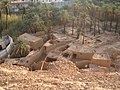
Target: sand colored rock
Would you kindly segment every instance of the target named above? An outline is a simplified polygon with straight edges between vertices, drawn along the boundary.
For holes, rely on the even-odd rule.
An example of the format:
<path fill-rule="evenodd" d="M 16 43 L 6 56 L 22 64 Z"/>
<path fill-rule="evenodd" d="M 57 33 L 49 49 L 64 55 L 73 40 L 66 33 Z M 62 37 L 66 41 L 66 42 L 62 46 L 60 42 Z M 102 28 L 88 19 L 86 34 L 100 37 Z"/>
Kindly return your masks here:
<path fill-rule="evenodd" d="M 62 52 L 64 52 L 68 47 L 69 49 L 69 45 L 65 45 L 61 46 L 57 48 L 56 49 L 51 51 L 51 52 L 48 53 L 46 60 L 47 61 L 49 62 L 56 61 L 58 57 L 59 57 Z"/>
<path fill-rule="evenodd" d="M 36 50 L 37 49 L 41 47 L 44 43 L 42 38 L 31 35 L 27 33 L 25 33 L 21 35 L 17 38 L 20 39 L 25 40 L 27 43 L 28 41 L 28 43 L 32 49 Z"/>
<path fill-rule="evenodd" d="M 88 68 L 89 68 L 89 64 L 92 62 L 89 60 L 81 60 L 83 61 L 79 61 L 75 62 L 75 64 L 79 69 Z"/>
<path fill-rule="evenodd" d="M 92 63 L 97 65 L 106 67 L 110 67 L 112 62 L 109 55 L 106 53 L 95 53 L 92 58 L 92 62 L 91 60 Z"/>
<path fill-rule="evenodd" d="M 38 31 L 40 32 L 36 32 L 35 35 L 36 36 L 38 37 L 46 34 L 45 33 L 44 31 Z"/>
<path fill-rule="evenodd" d="M 72 53 L 71 60 L 75 61 L 73 60 L 77 61 L 82 60 L 91 60 L 94 53 L 94 49 L 90 48 L 89 47 L 80 45 L 81 46 L 72 45 L 65 51 Z"/>
<path fill-rule="evenodd" d="M 42 61 L 43 58 L 42 58 L 44 55 L 44 49 L 41 49 L 39 52 L 39 50 L 34 52 L 26 57 L 25 58 L 21 58 L 19 62 L 18 61 L 18 65 L 23 65 L 21 66 L 29 67 L 30 68 L 33 63 L 38 61 Z"/>
<path fill-rule="evenodd" d="M 34 63 L 31 67 L 32 70 L 47 70 L 48 68 L 49 63 L 48 62 L 40 61 L 41 62 Z"/>
<path fill-rule="evenodd" d="M 50 40 L 46 42 L 43 46 L 45 50 L 46 53 L 49 53 L 50 51 L 55 49 L 59 47 L 67 44 L 71 42 L 71 40 L 62 39 L 64 40 L 55 39 L 57 40 Z"/>
<path fill-rule="evenodd" d="M 6 64 L 15 65 L 18 63 L 19 59 L 20 58 L 8 58 L 4 60 L 5 65 Z"/>
<path fill-rule="evenodd" d="M 51 40 L 47 41 L 44 45 L 45 51 L 48 52 L 54 48 L 55 47 L 55 43 Z"/>

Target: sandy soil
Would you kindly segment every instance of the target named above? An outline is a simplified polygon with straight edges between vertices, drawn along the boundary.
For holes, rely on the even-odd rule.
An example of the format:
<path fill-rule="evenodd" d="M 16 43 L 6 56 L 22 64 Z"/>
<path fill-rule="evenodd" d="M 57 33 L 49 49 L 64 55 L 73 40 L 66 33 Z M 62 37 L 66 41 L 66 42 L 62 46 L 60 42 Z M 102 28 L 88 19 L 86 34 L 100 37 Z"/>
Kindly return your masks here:
<path fill-rule="evenodd" d="M 29 71 L 27 68 L 23 67 L 16 66 L 10 65 L 1 64 L 0 67 L 0 90 L 119 90 L 120 88 L 120 73 L 116 72 L 111 72 L 99 71 L 91 68 L 82 70 L 79 70 L 72 62 L 68 61 L 57 61 L 49 65 L 49 69 L 45 71 Z"/>

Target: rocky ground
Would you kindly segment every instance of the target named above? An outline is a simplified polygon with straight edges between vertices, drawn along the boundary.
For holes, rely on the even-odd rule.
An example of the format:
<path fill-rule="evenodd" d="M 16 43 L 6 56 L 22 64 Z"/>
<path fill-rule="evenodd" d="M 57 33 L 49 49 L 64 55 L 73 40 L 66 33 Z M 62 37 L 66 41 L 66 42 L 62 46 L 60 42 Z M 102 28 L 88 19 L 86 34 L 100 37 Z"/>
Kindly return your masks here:
<path fill-rule="evenodd" d="M 13 65 L 9 65 L 1 64 L 0 67 L 0 90 L 119 90 L 120 88 L 120 73 L 116 72 L 107 72 L 103 69 L 100 70 L 102 71 L 98 71 L 97 68 L 95 70 L 94 68 L 84 69 L 79 70 L 72 62 L 68 61 L 63 61 L 63 60 L 61 61 L 57 61 L 49 65 L 49 69 L 45 71 L 37 70 L 39 71 L 29 71 L 27 68 Z M 99 68 L 98 68 L 99 70 L 101 69 Z"/>
<path fill-rule="evenodd" d="M 78 69 L 73 62 L 66 60 L 60 60 L 53 62 L 48 66 L 48 70 L 43 70 L 29 71 L 29 69 L 21 66 L 12 65 L 4 64 L 6 63 L 0 64 L 0 90 L 120 90 L 120 56 L 119 59 L 115 62 L 117 62 L 117 69 L 113 68 L 98 67 L 94 68 L 82 69 Z M 98 35 L 94 37 L 89 37 L 92 35 L 85 36 L 85 44 L 90 46 L 91 47 L 95 47 L 97 52 L 107 52 L 113 47 L 118 50 L 120 50 L 120 45 L 118 36 L 112 34 L 107 32 L 108 33 L 104 34 Z M 79 44 L 77 40 L 75 43 Z"/>

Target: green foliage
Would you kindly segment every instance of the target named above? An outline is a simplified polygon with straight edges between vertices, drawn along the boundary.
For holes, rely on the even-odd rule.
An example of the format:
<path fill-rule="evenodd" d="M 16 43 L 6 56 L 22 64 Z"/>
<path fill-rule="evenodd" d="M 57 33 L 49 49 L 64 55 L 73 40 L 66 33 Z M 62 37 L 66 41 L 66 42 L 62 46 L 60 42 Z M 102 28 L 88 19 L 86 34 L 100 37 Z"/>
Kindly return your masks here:
<path fill-rule="evenodd" d="M 27 44 L 28 43 L 22 40 L 16 40 L 15 43 L 12 53 L 10 57 L 14 58 L 18 58 L 27 56 L 29 54 L 30 50 L 30 49 Z"/>
<path fill-rule="evenodd" d="M 75 25 L 77 27 L 79 26 L 81 30 L 79 31 L 82 31 L 89 27 L 86 25 L 90 23 L 92 23 L 90 24 L 96 27 L 97 23 L 102 22 L 105 24 L 103 25 L 107 25 L 106 23 L 108 22 L 113 23 L 110 21 L 112 21 L 116 22 L 116 26 L 116 30 L 118 30 L 118 24 L 117 22 L 120 22 L 118 21 L 120 10 L 120 4 L 119 0 L 76 0 L 75 3 L 73 3 L 72 7 L 68 6 L 66 6 L 60 9 L 58 8 L 53 7 L 51 4 L 39 3 L 35 3 L 30 5 L 30 10 L 25 13 L 24 12 L 24 17 L 22 19 L 23 13 L 23 12 L 19 12 L 19 14 L 13 14 L 10 16 L 9 17 L 8 13 L 5 8 L 10 6 L 9 0 L 0 0 L 3 1 L 2 4 L 2 6 L 0 3 L 0 7 L 3 6 L 4 6 L 3 12 L 2 17 L 0 20 L 0 31 L 2 31 L 1 27 L 2 25 L 3 30 L 2 34 L 8 34 L 14 37 L 16 37 L 23 33 L 27 32 L 30 33 L 35 33 L 39 31 L 44 31 L 48 33 L 51 31 L 51 27 L 53 27 L 59 25 L 64 25 L 64 31 L 67 24 L 73 25 L 72 26 L 73 29 Z M 8 28 L 6 28 L 6 14 L 7 16 L 7 23 Z M 112 25 L 111 23 L 110 25 Z"/>

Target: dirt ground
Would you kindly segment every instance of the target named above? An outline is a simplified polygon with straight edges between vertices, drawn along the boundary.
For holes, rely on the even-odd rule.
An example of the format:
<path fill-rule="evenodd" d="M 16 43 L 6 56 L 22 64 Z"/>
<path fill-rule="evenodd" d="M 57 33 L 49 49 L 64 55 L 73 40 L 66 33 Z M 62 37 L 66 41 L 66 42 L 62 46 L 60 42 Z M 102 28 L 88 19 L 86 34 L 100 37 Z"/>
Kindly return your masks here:
<path fill-rule="evenodd" d="M 49 69 L 45 71 L 37 70 L 39 71 L 29 71 L 27 68 L 13 65 L 9 65 L 1 64 L 0 67 L 0 90 L 120 90 L 120 73 L 116 72 L 105 72 L 104 68 L 100 71 L 96 70 L 93 68 L 86 69 L 82 70 L 83 69 L 79 70 L 72 62 L 68 61 L 63 61 L 63 60 L 61 61 L 57 61 L 53 63 L 51 63 L 48 67 Z"/>

